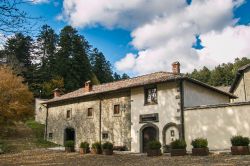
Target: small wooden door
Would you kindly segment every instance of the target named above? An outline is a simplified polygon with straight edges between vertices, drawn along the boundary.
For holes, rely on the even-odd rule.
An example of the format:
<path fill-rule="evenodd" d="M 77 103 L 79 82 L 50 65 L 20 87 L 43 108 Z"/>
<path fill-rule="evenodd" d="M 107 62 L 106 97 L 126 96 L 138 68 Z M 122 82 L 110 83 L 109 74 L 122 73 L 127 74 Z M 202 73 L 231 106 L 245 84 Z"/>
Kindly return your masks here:
<path fill-rule="evenodd" d="M 147 146 L 148 142 L 149 142 L 153 140 L 156 140 L 157 138 L 157 132 L 155 128 L 153 127 L 145 127 L 147 128 L 143 129 L 142 134 L 142 139 L 143 143 L 142 141 L 143 149 L 143 153 L 146 153 L 148 148 L 148 144 Z"/>

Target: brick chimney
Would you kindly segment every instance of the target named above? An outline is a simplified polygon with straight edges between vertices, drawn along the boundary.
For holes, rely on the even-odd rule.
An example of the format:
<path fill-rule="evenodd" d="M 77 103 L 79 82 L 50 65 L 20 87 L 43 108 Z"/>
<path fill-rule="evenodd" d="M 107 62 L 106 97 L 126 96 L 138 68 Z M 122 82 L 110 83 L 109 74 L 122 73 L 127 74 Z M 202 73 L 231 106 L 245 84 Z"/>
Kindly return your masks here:
<path fill-rule="evenodd" d="M 84 92 L 88 92 L 92 91 L 92 85 L 91 81 L 87 81 L 86 83 L 85 81 Z"/>
<path fill-rule="evenodd" d="M 175 74 L 180 74 L 180 64 L 177 60 L 177 62 L 172 63 L 172 72 Z"/>
<path fill-rule="evenodd" d="M 54 96 L 54 98 L 59 97 L 61 96 L 61 92 L 60 89 L 56 88 L 57 89 L 53 90 Z"/>

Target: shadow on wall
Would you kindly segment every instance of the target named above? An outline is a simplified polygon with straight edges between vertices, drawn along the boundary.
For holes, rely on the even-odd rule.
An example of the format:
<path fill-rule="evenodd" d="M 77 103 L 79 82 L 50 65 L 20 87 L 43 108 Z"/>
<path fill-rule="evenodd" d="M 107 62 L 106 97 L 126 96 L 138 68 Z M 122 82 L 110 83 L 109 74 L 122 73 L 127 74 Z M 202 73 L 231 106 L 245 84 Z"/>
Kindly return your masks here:
<path fill-rule="evenodd" d="M 231 145 L 230 140 L 232 136 L 237 135 L 241 135 L 249 137 L 250 135 L 250 105 L 244 105 L 240 106 L 233 106 L 214 108 L 197 109 L 191 110 L 185 110 L 185 126 L 186 140 L 188 145 L 188 149 L 192 148 L 190 144 L 193 139 L 200 137 L 207 138 L 208 142 L 208 147 L 212 150 L 217 150 L 230 149 Z"/>

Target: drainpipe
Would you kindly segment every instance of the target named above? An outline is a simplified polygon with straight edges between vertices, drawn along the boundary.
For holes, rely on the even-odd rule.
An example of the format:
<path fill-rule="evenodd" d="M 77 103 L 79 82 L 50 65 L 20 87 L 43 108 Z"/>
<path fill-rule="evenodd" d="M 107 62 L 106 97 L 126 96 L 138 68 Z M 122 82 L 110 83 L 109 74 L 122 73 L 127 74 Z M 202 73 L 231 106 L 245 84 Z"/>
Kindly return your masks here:
<path fill-rule="evenodd" d="M 180 82 L 180 102 L 181 116 L 181 125 L 182 139 L 185 140 L 185 130 L 184 126 L 185 128 L 184 123 L 184 92 L 183 79 L 181 79 Z"/>
<path fill-rule="evenodd" d="M 48 109 L 47 105 L 45 105 L 41 104 L 46 108 L 46 116 L 45 123 L 45 127 L 44 140 L 47 140 L 47 128 L 48 124 L 47 126 L 48 122 Z"/>
<path fill-rule="evenodd" d="M 244 89 L 244 93 L 245 101 L 247 101 L 246 91 L 245 82 L 245 74 L 243 72 L 243 81 Z"/>
<path fill-rule="evenodd" d="M 102 120 L 101 122 L 102 112 L 102 99 L 103 98 L 99 97 L 99 142 L 101 142 L 101 130 L 102 124 L 101 126 Z"/>

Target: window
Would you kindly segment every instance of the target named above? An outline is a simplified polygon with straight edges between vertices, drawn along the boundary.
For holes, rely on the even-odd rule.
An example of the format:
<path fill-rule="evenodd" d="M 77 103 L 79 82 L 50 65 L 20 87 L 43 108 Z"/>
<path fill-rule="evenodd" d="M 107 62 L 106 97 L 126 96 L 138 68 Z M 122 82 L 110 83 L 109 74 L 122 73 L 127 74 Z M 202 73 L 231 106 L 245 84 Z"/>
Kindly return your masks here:
<path fill-rule="evenodd" d="M 53 137 L 53 133 L 49 133 L 49 139 L 52 139 Z"/>
<path fill-rule="evenodd" d="M 66 117 L 67 119 L 71 118 L 71 110 L 67 110 Z"/>
<path fill-rule="evenodd" d="M 171 132 L 171 137 L 174 137 L 175 135 L 174 130 L 169 131 Z"/>
<path fill-rule="evenodd" d="M 145 104 L 153 104 L 157 103 L 157 88 L 155 87 L 151 88 L 149 88 L 145 89 Z"/>
<path fill-rule="evenodd" d="M 114 105 L 114 114 L 117 114 L 115 115 L 120 114 L 120 105 Z"/>
<path fill-rule="evenodd" d="M 140 123 L 153 122 L 159 122 L 159 117 L 158 113 L 153 113 L 155 114 L 146 114 L 140 115 Z"/>
<path fill-rule="evenodd" d="M 93 115 L 93 108 L 88 108 L 87 115 L 88 117 L 92 117 Z"/>
<path fill-rule="evenodd" d="M 109 133 L 106 132 L 102 133 L 102 139 L 108 139 L 108 134 Z"/>

